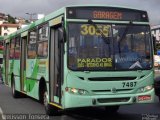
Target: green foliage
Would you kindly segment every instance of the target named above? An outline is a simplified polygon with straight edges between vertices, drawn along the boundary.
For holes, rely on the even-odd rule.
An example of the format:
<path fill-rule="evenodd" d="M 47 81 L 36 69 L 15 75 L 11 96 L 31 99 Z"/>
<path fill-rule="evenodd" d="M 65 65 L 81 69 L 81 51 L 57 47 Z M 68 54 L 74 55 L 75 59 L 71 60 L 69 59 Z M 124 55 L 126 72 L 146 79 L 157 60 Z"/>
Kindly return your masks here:
<path fill-rule="evenodd" d="M 15 18 L 8 14 L 8 23 L 16 24 L 14 23 L 16 23 Z"/>
<path fill-rule="evenodd" d="M 25 20 L 26 23 L 30 23 L 29 20 Z"/>

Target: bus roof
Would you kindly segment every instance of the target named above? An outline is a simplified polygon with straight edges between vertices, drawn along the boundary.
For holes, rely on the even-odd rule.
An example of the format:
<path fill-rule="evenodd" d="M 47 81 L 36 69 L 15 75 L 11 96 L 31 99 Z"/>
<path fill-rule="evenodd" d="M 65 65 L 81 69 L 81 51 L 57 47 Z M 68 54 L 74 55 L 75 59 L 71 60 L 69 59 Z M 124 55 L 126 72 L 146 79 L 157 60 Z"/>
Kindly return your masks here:
<path fill-rule="evenodd" d="M 107 6 L 103 5 L 99 4 L 100 5 L 94 4 L 89 5 L 85 4 L 87 5 L 73 5 L 67 6 L 64 8 L 71 7 L 106 7 L 117 8 L 121 8 L 133 10 L 145 11 L 147 10 L 143 10 L 138 8 L 133 8 L 126 6 L 110 5 L 105 5 Z"/>

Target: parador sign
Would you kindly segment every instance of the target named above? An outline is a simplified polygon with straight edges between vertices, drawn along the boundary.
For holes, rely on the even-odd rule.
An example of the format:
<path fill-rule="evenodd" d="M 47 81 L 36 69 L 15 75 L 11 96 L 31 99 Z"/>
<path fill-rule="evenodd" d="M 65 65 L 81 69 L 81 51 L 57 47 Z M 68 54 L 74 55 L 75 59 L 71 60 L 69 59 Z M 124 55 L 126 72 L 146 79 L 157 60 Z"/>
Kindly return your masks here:
<path fill-rule="evenodd" d="M 94 67 L 112 67 L 112 58 L 78 58 L 77 61 L 77 66 L 78 68 L 87 67 L 89 68 Z"/>

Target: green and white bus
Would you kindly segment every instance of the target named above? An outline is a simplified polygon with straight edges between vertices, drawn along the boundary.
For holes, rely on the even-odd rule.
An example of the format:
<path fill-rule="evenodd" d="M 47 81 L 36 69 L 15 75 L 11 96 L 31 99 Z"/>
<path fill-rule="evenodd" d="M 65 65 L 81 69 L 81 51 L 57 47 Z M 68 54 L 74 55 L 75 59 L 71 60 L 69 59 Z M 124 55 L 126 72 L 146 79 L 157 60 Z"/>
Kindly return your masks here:
<path fill-rule="evenodd" d="M 70 108 L 88 107 L 92 106 L 96 107 L 103 106 L 108 110 L 113 112 L 118 110 L 119 106 L 128 104 L 143 103 L 150 103 L 154 102 L 154 90 L 153 86 L 154 82 L 153 55 L 153 46 L 150 29 L 148 16 L 146 11 L 122 7 L 104 6 L 93 5 L 89 6 L 73 6 L 65 7 L 48 15 L 41 19 L 32 23 L 28 26 L 4 38 L 5 42 L 4 49 L 5 47 L 4 58 L 5 63 L 4 65 L 3 76 L 6 84 L 12 88 L 12 93 L 14 97 L 19 97 L 20 93 L 25 94 L 41 101 L 44 105 L 47 114 L 52 114 L 56 115 L 60 109 L 64 110 Z"/>

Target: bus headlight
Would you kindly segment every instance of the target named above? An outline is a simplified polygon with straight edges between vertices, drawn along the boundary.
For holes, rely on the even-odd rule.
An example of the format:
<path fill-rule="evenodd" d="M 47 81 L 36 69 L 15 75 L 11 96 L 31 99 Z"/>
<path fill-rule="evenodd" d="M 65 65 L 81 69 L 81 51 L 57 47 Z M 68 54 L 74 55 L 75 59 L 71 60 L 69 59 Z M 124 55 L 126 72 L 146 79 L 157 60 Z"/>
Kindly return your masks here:
<path fill-rule="evenodd" d="M 75 94 L 79 93 L 78 92 L 78 90 L 74 88 L 71 88 L 70 91 L 71 92 Z"/>
<path fill-rule="evenodd" d="M 89 92 L 83 89 L 73 88 L 66 87 L 65 91 L 66 89 L 66 93 L 67 92 L 74 94 L 84 95 L 88 93 Z"/>
<path fill-rule="evenodd" d="M 79 88 L 78 93 L 81 95 L 86 94 L 88 92 L 86 90 L 80 89 Z"/>
<path fill-rule="evenodd" d="M 153 87 L 153 85 L 148 85 L 150 86 L 146 86 L 139 89 L 139 92 L 146 92 L 152 89 Z"/>

